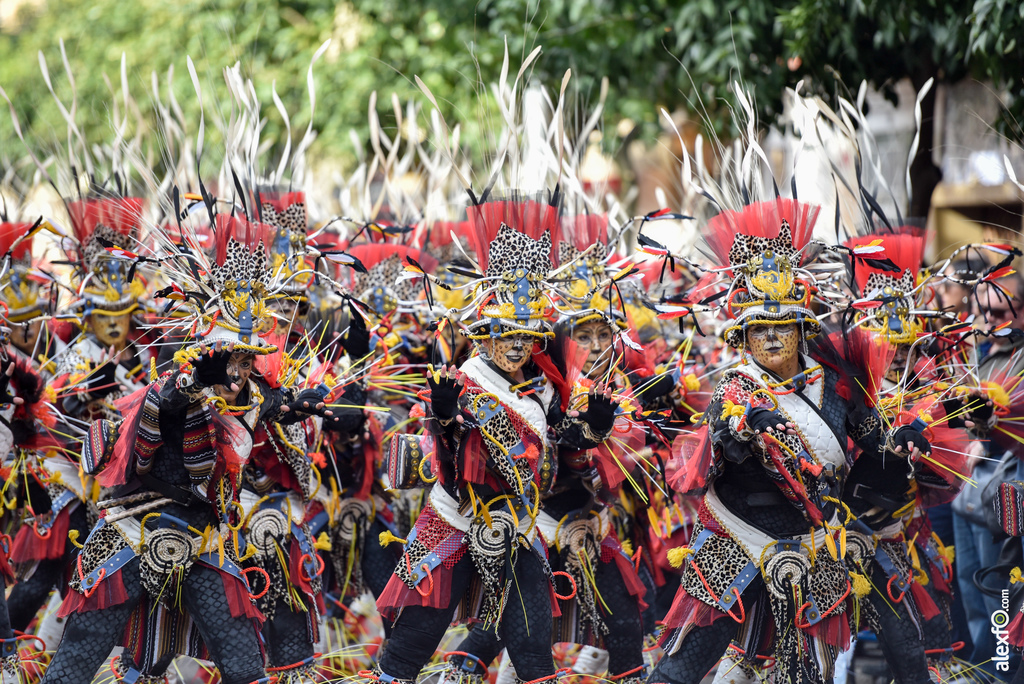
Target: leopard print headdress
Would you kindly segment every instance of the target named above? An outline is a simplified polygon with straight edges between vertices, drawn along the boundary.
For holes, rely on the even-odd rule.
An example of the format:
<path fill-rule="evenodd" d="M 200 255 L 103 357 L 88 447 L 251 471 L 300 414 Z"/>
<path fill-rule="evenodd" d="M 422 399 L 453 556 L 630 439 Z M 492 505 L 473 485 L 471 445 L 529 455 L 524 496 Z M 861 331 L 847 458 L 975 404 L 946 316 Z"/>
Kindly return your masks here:
<path fill-rule="evenodd" d="M 846 243 L 846 247 L 855 248 L 870 246 L 882 249 L 875 256 L 885 258 L 892 267 L 876 267 L 870 264 L 853 262 L 854 278 L 862 296 L 858 323 L 867 330 L 883 336 L 891 344 L 913 344 L 925 327 L 922 318 L 911 313 L 920 307 L 921 291 L 915 292 L 918 276 L 922 268 L 925 243 L 923 231 L 912 227 L 902 227 L 893 232 L 854 237 Z"/>
<path fill-rule="evenodd" d="M 547 230 L 536 240 L 502 223 L 494 240 L 490 243 L 486 276 L 493 285 L 484 305 L 478 311 L 479 320 L 470 326 L 469 339 L 483 339 L 489 337 L 500 337 L 523 333 L 544 337 L 553 335 L 548 322 L 548 303 L 543 282 L 550 270 L 551 236 Z"/>
<path fill-rule="evenodd" d="M 42 314 L 46 302 L 41 297 L 41 285 L 43 281 L 38 272 L 33 270 L 32 257 L 32 240 L 31 232 L 35 226 L 29 223 L 18 223 L 0 222 L 0 255 L 10 255 L 10 266 L 0 278 L 0 298 L 7 309 L 3 318 L 12 323 L 24 323 Z"/>
<path fill-rule="evenodd" d="M 273 235 L 268 245 L 270 268 L 273 282 L 279 283 L 277 297 L 285 297 L 299 301 L 306 301 L 309 287 L 313 280 L 313 272 L 306 259 L 307 221 L 305 194 L 301 192 L 283 193 L 271 191 L 260 193 L 261 221 L 272 228 Z"/>
<path fill-rule="evenodd" d="M 130 263 L 112 253 L 117 247 L 131 250 L 138 241 L 138 229 L 142 219 L 143 200 L 138 198 L 103 198 L 69 202 L 67 206 L 77 244 L 77 257 L 84 285 L 79 290 L 85 314 L 94 312 L 109 315 L 120 315 L 133 312 L 138 306 L 138 300 L 145 295 L 146 287 L 141 277 L 130 277 Z"/>
<path fill-rule="evenodd" d="M 738 211 L 724 211 L 709 221 L 704 234 L 707 242 L 720 264 L 733 278 L 726 310 L 735 321 L 724 332 L 725 342 L 738 349 L 744 345 L 747 328 L 753 325 L 781 325 L 795 323 L 800 326 L 805 340 L 820 333 L 820 325 L 809 307 L 811 290 L 798 273 L 804 249 L 808 245 L 820 207 L 789 199 L 779 199 L 751 204 Z"/>
<path fill-rule="evenodd" d="M 218 342 L 234 344 L 235 350 L 264 355 L 277 351 L 277 347 L 266 342 L 263 336 L 274 330 L 274 318 L 267 306 L 269 271 L 266 245 L 274 229 L 267 225 L 248 221 L 241 217 L 218 214 L 216 218 L 216 243 L 214 261 L 209 268 L 209 284 L 215 294 L 198 316 L 192 330 L 196 342 L 212 346 Z"/>
<path fill-rule="evenodd" d="M 523 334 L 544 338 L 553 336 L 549 319 L 553 312 L 547 293 L 549 289 L 546 279 L 552 270 L 552 232 L 559 230 L 558 208 L 560 199 L 557 192 L 546 202 L 523 199 L 493 200 L 475 204 L 467 210 L 470 223 L 469 238 L 483 271 L 483 278 L 474 285 L 470 307 L 479 319 L 468 327 L 467 337 L 474 340 Z"/>

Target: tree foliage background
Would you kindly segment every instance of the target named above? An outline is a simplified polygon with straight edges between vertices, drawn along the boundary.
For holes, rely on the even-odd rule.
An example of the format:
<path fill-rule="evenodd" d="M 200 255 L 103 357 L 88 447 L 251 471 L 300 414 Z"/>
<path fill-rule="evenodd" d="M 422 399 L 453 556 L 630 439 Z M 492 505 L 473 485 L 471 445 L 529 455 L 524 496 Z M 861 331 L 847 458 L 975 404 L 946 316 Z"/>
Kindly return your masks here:
<path fill-rule="evenodd" d="M 761 116 L 770 119 L 779 114 L 782 90 L 802 79 L 827 96 L 840 88 L 836 75 L 853 91 L 864 78 L 882 88 L 907 75 L 919 87 L 927 78 L 956 79 L 968 76 L 994 80 L 1008 93 L 1010 119 L 1024 110 L 1024 61 L 1015 58 L 1024 29 L 1024 3 L 1008 0 L 668 0 L 178 0 L 33 0 L 26 2 L 16 20 L 0 27 L 0 84 L 12 98 L 29 139 L 45 142 L 64 139 L 65 126 L 40 74 L 37 53 L 45 54 L 57 93 L 67 102 L 71 92 L 61 66 L 58 40 L 63 38 L 77 83 L 80 124 L 99 140 L 109 136 L 111 99 L 118 86 L 121 54 L 126 53 L 131 91 L 144 111 L 150 107 L 150 74 L 156 71 L 162 83 L 173 66 L 175 93 L 188 118 L 198 122 L 198 104 L 187 75 L 185 55 L 192 57 L 206 88 L 222 82 L 219 70 L 238 61 L 252 79 L 268 114 L 268 135 L 280 131 L 280 119 L 271 108 L 271 83 L 293 114 L 293 131 L 304 129 L 308 119 L 305 73 L 314 50 L 329 37 L 333 43 L 316 68 L 318 154 L 351 160 L 350 128 L 365 135 L 369 94 L 377 89 L 382 119 L 387 126 L 390 92 L 425 103 L 411 81 L 418 74 L 456 118 L 473 119 L 478 87 L 497 78 L 506 39 L 514 65 L 537 44 L 545 48 L 534 75 L 555 87 L 567 67 L 574 69 L 574 86 L 585 98 L 595 98 L 601 77 L 611 79 L 606 123 L 625 117 L 651 129 L 656 125 L 658 107 L 685 108 L 722 130 L 728 127 L 728 85 L 736 79 L 754 88 Z M 0 120 L 0 158 L 17 156 L 12 125 Z"/>

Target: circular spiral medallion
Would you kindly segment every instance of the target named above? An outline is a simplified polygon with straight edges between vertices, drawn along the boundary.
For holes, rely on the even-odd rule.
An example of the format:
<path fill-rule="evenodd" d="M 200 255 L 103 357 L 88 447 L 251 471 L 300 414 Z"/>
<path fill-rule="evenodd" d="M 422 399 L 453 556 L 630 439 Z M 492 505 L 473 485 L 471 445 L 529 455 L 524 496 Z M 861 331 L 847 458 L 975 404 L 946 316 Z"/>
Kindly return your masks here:
<path fill-rule="evenodd" d="M 259 554 L 264 555 L 273 551 L 276 545 L 282 544 L 287 537 L 289 530 L 288 521 L 283 513 L 276 509 L 266 508 L 258 511 L 251 516 L 247 527 L 248 539 L 257 550 Z"/>
<path fill-rule="evenodd" d="M 568 551 L 570 562 L 578 562 L 581 555 L 585 556 L 592 561 L 596 561 L 599 556 L 599 542 L 594 523 L 598 521 L 582 518 L 563 525 L 559 531 L 559 543 L 563 551 Z"/>
<path fill-rule="evenodd" d="M 340 539 L 351 540 L 362 529 L 368 529 L 372 510 L 371 502 L 351 498 L 342 500 L 338 511 L 335 532 Z"/>
<path fill-rule="evenodd" d="M 471 550 L 476 554 L 492 558 L 503 556 L 505 552 L 505 540 L 513 538 L 517 531 L 514 519 L 510 513 L 503 511 L 490 511 L 491 523 L 489 527 L 482 517 L 476 518 L 471 525 L 468 534 Z"/>
<path fill-rule="evenodd" d="M 872 538 L 865 534 L 854 531 L 847 531 L 847 555 L 854 561 L 863 561 L 871 557 L 874 551 L 874 544 Z"/>
<path fill-rule="evenodd" d="M 768 579 L 768 588 L 772 595 L 779 599 L 786 599 L 792 595 L 792 586 L 799 584 L 806 575 L 810 568 L 810 561 L 808 557 L 796 551 L 781 551 L 774 554 L 766 564 L 765 573 Z"/>

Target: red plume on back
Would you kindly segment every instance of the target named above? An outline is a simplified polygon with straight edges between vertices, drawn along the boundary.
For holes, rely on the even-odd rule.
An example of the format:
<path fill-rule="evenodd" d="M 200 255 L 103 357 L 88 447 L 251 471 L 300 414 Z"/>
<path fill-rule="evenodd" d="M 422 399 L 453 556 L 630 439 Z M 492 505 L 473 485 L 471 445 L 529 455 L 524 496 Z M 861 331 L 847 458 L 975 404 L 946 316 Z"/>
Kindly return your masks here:
<path fill-rule="evenodd" d="M 270 205 L 279 213 L 283 212 L 293 205 L 305 203 L 305 196 L 304 192 L 293 192 L 282 193 L 274 192 L 264 192 L 260 193 L 260 199 L 262 204 Z"/>
<path fill-rule="evenodd" d="M 576 214 L 578 215 L 564 217 L 562 223 L 563 240 L 569 242 L 579 251 L 583 251 L 598 242 L 605 242 L 607 238 L 608 219 L 607 214 Z"/>
<path fill-rule="evenodd" d="M 471 227 L 469 235 L 476 258 L 482 269 L 486 270 L 490 245 L 494 240 L 502 224 L 507 225 L 536 241 L 547 231 L 551 232 L 553 239 L 557 236 L 559 227 L 558 211 L 556 207 L 546 203 L 533 200 L 497 200 L 469 207 L 467 211 Z"/>
<path fill-rule="evenodd" d="M 773 239 L 779 237 L 783 220 L 789 223 L 792 236 L 792 249 L 801 250 L 807 245 L 811 238 L 820 207 L 784 197 L 778 199 L 751 204 L 738 211 L 726 210 L 709 220 L 704 231 L 705 239 L 721 266 L 729 265 L 729 254 L 737 234 Z"/>
<path fill-rule="evenodd" d="M 880 245 L 884 250 L 884 256 L 900 269 L 900 274 L 890 273 L 866 263 L 858 262 L 855 269 L 855 275 L 858 288 L 865 294 L 864 289 L 871 274 L 886 274 L 891 278 L 898 279 L 909 272 L 912 281 L 916 282 L 917 275 L 922 266 L 925 247 L 925 238 L 921 229 L 909 226 L 898 228 L 896 232 L 854 237 L 845 243 L 847 247 L 854 248 L 868 245 L 875 241 L 880 241 Z"/>
<path fill-rule="evenodd" d="M 32 228 L 32 224 L 26 223 L 0 223 L 0 256 L 6 255 L 11 249 L 11 247 L 18 238 L 24 235 Z M 31 254 L 32 239 L 26 239 L 19 244 L 11 256 L 14 260 L 22 260 Z"/>
<path fill-rule="evenodd" d="M 261 240 L 266 244 L 269 244 L 273 234 L 273 229 L 268 225 L 256 222 L 251 222 L 243 217 L 219 214 L 216 217 L 216 225 L 215 238 L 216 248 L 215 257 L 217 265 L 222 266 L 226 260 L 228 245 L 232 239 L 246 246 L 250 253 L 255 252 Z"/>
<path fill-rule="evenodd" d="M 452 243 L 452 232 L 458 237 L 464 237 L 468 235 L 470 231 L 470 221 L 436 221 L 426 230 L 426 234 L 424 242 L 424 248 L 429 249 L 432 247 L 441 247 Z"/>
<path fill-rule="evenodd" d="M 138 198 L 104 198 L 70 202 L 67 206 L 74 233 L 80 244 L 84 244 L 95 230 L 96 226 L 102 224 L 125 236 L 130 235 L 133 229 L 140 224 L 144 199 Z"/>
<path fill-rule="evenodd" d="M 394 255 L 398 256 L 404 264 L 407 256 L 415 260 L 428 273 L 435 273 L 438 267 L 438 260 L 427 252 L 403 245 L 388 243 L 362 243 L 348 247 L 346 253 L 358 259 L 366 269 L 370 269 L 382 261 Z"/>

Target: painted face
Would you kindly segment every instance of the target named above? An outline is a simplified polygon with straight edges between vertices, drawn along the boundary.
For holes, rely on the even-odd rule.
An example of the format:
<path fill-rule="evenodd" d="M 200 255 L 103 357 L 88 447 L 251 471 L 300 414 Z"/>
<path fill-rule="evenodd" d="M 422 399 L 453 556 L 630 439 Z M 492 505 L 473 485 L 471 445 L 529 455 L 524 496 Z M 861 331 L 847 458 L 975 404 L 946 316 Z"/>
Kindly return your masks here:
<path fill-rule="evenodd" d="M 529 360 L 532 355 L 534 340 L 533 336 L 522 334 L 499 338 L 493 338 L 488 341 L 491 356 L 495 365 L 509 375 L 513 375 L 521 369 Z"/>
<path fill-rule="evenodd" d="M 611 361 L 610 349 L 614 339 L 614 334 L 610 326 L 602 321 L 592 321 L 573 328 L 572 339 L 582 347 L 590 349 L 590 353 L 582 370 L 583 374 L 593 378 L 599 377 L 605 373 Z"/>
<path fill-rule="evenodd" d="M 271 301 L 268 307 L 275 316 L 275 333 L 280 334 L 286 334 L 290 329 L 294 329 L 293 323 L 295 322 L 299 309 L 298 303 L 288 298 L 279 298 Z"/>
<path fill-rule="evenodd" d="M 11 334 L 11 341 L 15 347 L 27 354 L 32 354 L 35 349 L 38 338 L 42 329 L 43 322 L 42 318 L 38 318 L 15 327 Z"/>
<path fill-rule="evenodd" d="M 214 385 L 215 393 L 230 403 L 236 399 L 240 391 L 247 383 L 252 371 L 254 362 L 254 355 L 246 352 L 233 352 L 230 357 L 226 368 L 226 372 L 232 383 L 239 387 L 239 392 L 232 392 L 229 387 Z"/>
<path fill-rule="evenodd" d="M 126 342 L 130 328 L 131 320 L 131 314 L 109 315 L 98 313 L 91 313 L 88 319 L 91 330 L 96 337 L 103 345 L 120 347 Z"/>
<path fill-rule="evenodd" d="M 895 383 L 905 376 L 908 371 L 912 373 L 917 361 L 917 351 L 912 349 L 911 345 L 903 344 L 898 344 L 896 348 L 895 354 L 885 376 L 887 380 Z"/>
<path fill-rule="evenodd" d="M 747 332 L 747 346 L 751 354 L 758 363 L 765 368 L 777 373 L 788 368 L 798 356 L 800 337 L 799 331 L 795 323 L 785 325 L 752 325 Z"/>

